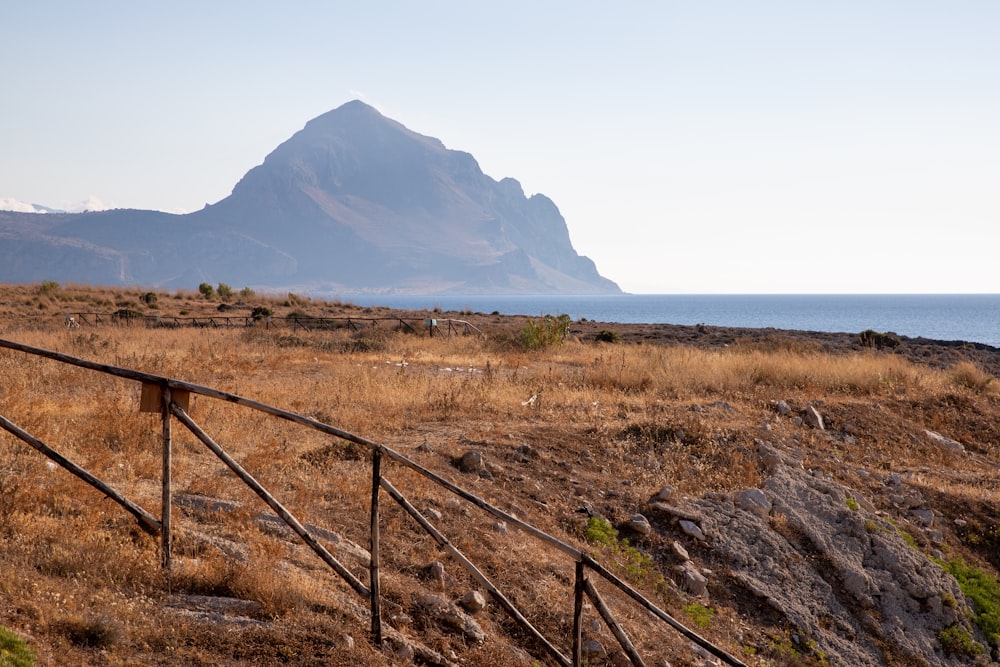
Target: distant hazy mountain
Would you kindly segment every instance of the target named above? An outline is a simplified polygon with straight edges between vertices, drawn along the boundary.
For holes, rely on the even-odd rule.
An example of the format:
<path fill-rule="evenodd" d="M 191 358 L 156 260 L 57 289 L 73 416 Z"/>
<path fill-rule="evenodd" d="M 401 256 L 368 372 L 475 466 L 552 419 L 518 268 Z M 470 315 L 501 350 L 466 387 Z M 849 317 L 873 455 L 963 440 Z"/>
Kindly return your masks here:
<path fill-rule="evenodd" d="M 77 214 L 0 212 L 0 282 L 54 281 L 189 287 L 205 282 L 260 288 L 307 290 L 322 293 L 392 292 L 429 293 L 619 293 L 618 285 L 599 275 L 593 262 L 573 250 L 565 221 L 552 201 L 540 194 L 527 198 L 516 179 L 494 180 L 484 174 L 471 154 L 446 149 L 439 140 L 417 134 L 356 100 L 312 120 L 241 179 L 230 196 L 193 214 L 177 215 L 142 210 L 117 210 Z"/>

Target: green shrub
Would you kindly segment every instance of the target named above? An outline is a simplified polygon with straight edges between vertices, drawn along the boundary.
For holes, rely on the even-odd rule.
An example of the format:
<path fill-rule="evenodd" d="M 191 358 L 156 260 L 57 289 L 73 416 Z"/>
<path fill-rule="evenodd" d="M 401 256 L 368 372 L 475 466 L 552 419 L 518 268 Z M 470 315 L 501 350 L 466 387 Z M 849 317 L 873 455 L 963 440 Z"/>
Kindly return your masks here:
<path fill-rule="evenodd" d="M 531 350 L 561 345 L 567 335 L 570 322 L 570 317 L 564 313 L 558 316 L 546 315 L 541 319 L 537 321 L 531 318 L 527 319 L 522 330 L 521 339 L 522 346 L 526 349 Z"/>
<path fill-rule="evenodd" d="M 950 655 L 958 654 L 973 657 L 980 655 L 984 652 L 984 648 L 980 644 L 976 642 L 965 628 L 959 625 L 952 625 L 937 633 L 937 637 L 946 653 Z"/>
<path fill-rule="evenodd" d="M 257 306 L 252 309 L 251 316 L 254 321 L 260 321 L 272 316 L 273 314 L 272 310 L 266 307 L 261 306 Z"/>
<path fill-rule="evenodd" d="M 201 283 L 198 288 L 199 293 L 205 298 L 209 299 L 213 297 L 215 293 L 215 289 L 211 284 L 205 283 Z"/>
<path fill-rule="evenodd" d="M 596 340 L 603 342 L 612 343 L 616 343 L 620 341 L 618 334 L 612 331 L 604 329 L 600 331 L 596 336 Z"/>
<path fill-rule="evenodd" d="M 867 329 L 859 334 L 859 341 L 863 346 L 877 349 L 894 348 L 900 345 L 900 341 L 897 337 L 890 333 L 880 333 L 871 329 Z"/>
<path fill-rule="evenodd" d="M 36 653 L 17 635 L 6 627 L 0 626 L 0 667 L 32 667 L 35 663 Z"/>
<path fill-rule="evenodd" d="M 584 536 L 587 541 L 600 546 L 617 546 L 618 538 L 619 533 L 608 521 L 600 517 L 592 516 L 588 518 L 584 532 Z"/>
<path fill-rule="evenodd" d="M 61 288 L 59 283 L 55 281 L 45 280 L 39 286 L 38 291 L 40 295 L 52 296 L 58 293 Z"/>
<path fill-rule="evenodd" d="M 706 629 L 710 626 L 716 612 L 711 608 L 696 602 L 687 605 L 683 608 L 695 626 L 702 629 Z"/>
<path fill-rule="evenodd" d="M 219 296 L 223 301 L 227 301 L 231 300 L 234 294 L 233 290 L 231 286 L 225 283 L 220 282 L 217 287 L 216 291 Z"/>

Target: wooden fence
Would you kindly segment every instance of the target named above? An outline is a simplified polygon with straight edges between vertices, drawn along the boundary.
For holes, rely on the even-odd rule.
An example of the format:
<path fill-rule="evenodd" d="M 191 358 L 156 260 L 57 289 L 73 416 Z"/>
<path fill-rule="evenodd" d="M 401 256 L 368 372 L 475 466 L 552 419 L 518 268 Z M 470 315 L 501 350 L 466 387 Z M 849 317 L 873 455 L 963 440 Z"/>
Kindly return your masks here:
<path fill-rule="evenodd" d="M 114 313 L 80 312 L 66 312 L 65 323 L 68 328 L 80 328 L 84 326 L 109 325 L 178 328 L 182 327 L 217 328 L 261 326 L 266 328 L 282 325 L 295 330 L 303 329 L 307 331 L 345 329 L 356 332 L 387 327 L 397 331 L 416 333 L 425 328 L 429 335 L 463 335 L 482 334 L 481 330 L 465 320 L 446 318 L 439 319 L 419 318 L 406 319 L 398 316 L 386 317 L 358 317 L 354 316 L 320 317 L 293 315 L 282 317 L 268 316 L 257 319 L 249 315 L 241 316 L 214 315 L 206 316 L 181 316 L 147 315 L 133 311 L 127 310 Z"/>
<path fill-rule="evenodd" d="M 451 554 L 553 661 L 564 667 L 580 667 L 582 658 L 583 599 L 587 596 L 634 666 L 645 666 L 642 658 L 587 575 L 594 574 L 614 586 L 653 617 L 731 666 L 748 667 L 738 659 L 686 627 L 584 552 L 485 501 L 389 447 L 313 419 L 240 396 L 183 381 L 81 359 L 64 354 L 0 339 L 0 347 L 142 383 L 140 410 L 162 414 L 162 487 L 160 519 L 126 498 L 122 494 L 1 415 L 0 427 L 106 495 L 134 516 L 144 530 L 159 537 L 163 567 L 171 568 L 172 432 L 174 418 L 184 426 L 272 509 L 317 555 L 360 596 L 370 602 L 372 642 L 381 646 L 383 634 L 380 577 L 380 499 L 382 490 L 443 548 Z M 347 569 L 273 495 L 204 431 L 186 411 L 191 393 L 224 401 L 307 427 L 369 449 L 371 453 L 370 553 L 368 586 Z M 574 606 L 570 656 L 565 655 L 549 638 L 545 637 L 467 556 L 461 551 L 383 475 L 383 464 L 387 461 L 409 468 L 455 495 L 515 527 L 575 562 Z"/>

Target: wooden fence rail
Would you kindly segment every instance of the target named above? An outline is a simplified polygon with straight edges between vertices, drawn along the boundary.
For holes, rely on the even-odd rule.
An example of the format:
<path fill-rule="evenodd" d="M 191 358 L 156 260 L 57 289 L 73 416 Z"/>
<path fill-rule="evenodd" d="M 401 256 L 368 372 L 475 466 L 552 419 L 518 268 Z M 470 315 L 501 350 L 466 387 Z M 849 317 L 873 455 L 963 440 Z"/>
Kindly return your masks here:
<path fill-rule="evenodd" d="M 747 667 L 744 663 L 683 625 L 584 552 L 481 499 L 389 447 L 301 415 L 223 391 L 126 368 L 117 367 L 0 339 L 0 347 L 143 383 L 143 409 L 162 413 L 163 464 L 161 520 L 157 518 L 1 415 L 0 426 L 122 505 L 147 531 L 160 535 L 163 567 L 171 568 L 170 538 L 172 417 L 180 422 L 273 510 L 319 557 L 359 595 L 370 601 L 372 642 L 380 646 L 383 634 L 381 610 L 379 496 L 382 489 L 442 548 L 448 551 L 535 642 L 562 667 L 580 667 L 582 656 L 582 618 L 584 597 L 588 597 L 634 666 L 643 667 L 642 658 L 588 577 L 588 572 L 603 578 L 653 615 L 730 666 Z M 347 569 L 280 502 L 189 417 L 185 409 L 189 393 L 243 406 L 371 449 L 372 454 L 369 583 L 368 587 Z M 571 656 L 567 657 L 518 610 L 516 606 L 385 477 L 383 470 L 386 459 L 410 469 L 461 498 L 568 556 L 575 562 L 574 616 Z"/>

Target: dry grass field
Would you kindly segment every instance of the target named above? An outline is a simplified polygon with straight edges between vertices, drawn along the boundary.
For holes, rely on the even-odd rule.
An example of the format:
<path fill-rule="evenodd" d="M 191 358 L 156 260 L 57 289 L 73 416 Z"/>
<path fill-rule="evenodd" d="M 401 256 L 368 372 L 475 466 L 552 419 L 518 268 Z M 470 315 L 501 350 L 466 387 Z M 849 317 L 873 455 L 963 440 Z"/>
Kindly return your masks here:
<path fill-rule="evenodd" d="M 707 600 L 679 589 L 671 567 L 671 536 L 652 534 L 601 540 L 588 531 L 588 516 L 600 516 L 619 528 L 666 484 L 681 498 L 727 494 L 762 485 L 758 439 L 794 443 L 805 465 L 851 488 L 865 489 L 877 510 L 905 524 L 908 519 L 873 489 L 872 477 L 898 472 L 932 501 L 942 541 L 931 545 L 918 535 L 916 549 L 941 549 L 996 578 L 1000 561 L 1000 384 L 987 363 L 949 347 L 946 364 L 852 345 L 833 352 L 807 337 L 776 334 L 712 346 L 646 339 L 603 342 L 595 335 L 616 325 L 573 322 L 562 344 L 527 345 L 524 318 L 468 313 L 388 313 L 300 297 L 107 289 L 48 284 L 0 287 L 0 339 L 205 386 L 280 408 L 385 445 L 485 500 L 590 555 L 683 623 L 749 665 L 828 664 L 820 652 L 789 649 L 786 628 L 763 622 L 743 596 L 728 589 L 717 564 Z M 270 509 L 197 439 L 174 419 L 172 564 L 163 569 L 159 541 L 118 505 L 7 432 L 0 432 L 0 623 L 31 647 L 36 665 L 409 665 L 407 651 L 375 648 L 370 641 L 366 604 L 307 547 L 261 517 Z M 161 499 L 161 415 L 139 412 L 140 383 L 0 348 L 0 415 L 96 475 L 158 518 Z M 368 549 L 372 459 L 366 447 L 226 401 L 193 394 L 188 411 L 195 421 L 300 520 Z M 465 665 L 555 664 L 492 600 L 475 617 L 487 636 L 478 642 L 428 612 L 418 601 L 430 592 L 451 600 L 482 587 L 382 492 L 381 568 L 386 624 L 454 663 Z M 492 580 L 566 656 L 572 646 L 574 562 L 563 553 L 517 530 L 398 463 L 384 459 L 381 472 Z M 594 581 L 649 665 L 702 665 L 690 642 L 606 585 Z M 157 316 L 249 318 L 254 308 L 267 308 L 275 319 L 246 326 L 157 327 L 126 319 L 68 326 L 64 314 L 127 311 Z M 482 333 L 427 336 L 423 318 L 468 320 Z M 797 415 L 812 404 L 823 414 L 826 430 L 811 429 L 775 410 L 780 399 Z M 356 317 L 355 326 L 293 327 L 283 317 Z M 966 448 L 962 455 L 911 437 L 925 429 L 944 434 Z M 585 630 L 610 650 L 615 640 L 589 607 Z M 455 462 L 471 449 L 483 455 L 480 472 L 461 472 Z M 366 584 L 367 567 L 344 550 L 330 548 Z M 393 315 L 414 323 L 414 332 L 392 325 Z M 614 664 L 616 654 L 589 664 Z M 444 576 L 428 567 L 443 562 Z"/>

